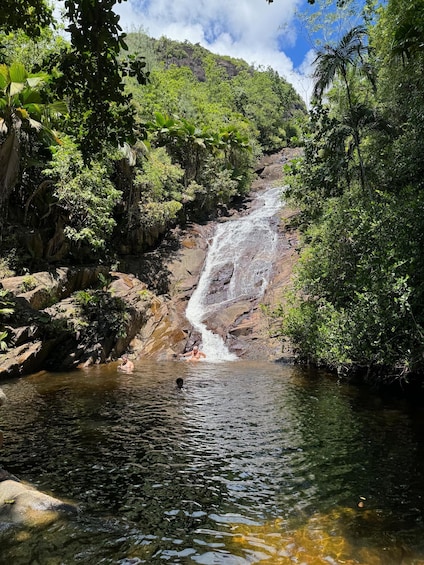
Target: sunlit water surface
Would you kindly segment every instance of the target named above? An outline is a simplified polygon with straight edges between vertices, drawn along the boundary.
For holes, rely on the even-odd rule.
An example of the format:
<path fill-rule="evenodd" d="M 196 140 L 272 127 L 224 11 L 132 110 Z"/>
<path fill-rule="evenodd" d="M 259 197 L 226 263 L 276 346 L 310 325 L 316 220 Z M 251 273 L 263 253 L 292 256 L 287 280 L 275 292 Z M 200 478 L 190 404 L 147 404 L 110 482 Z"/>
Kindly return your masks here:
<path fill-rule="evenodd" d="M 271 363 L 240 362 L 224 363 L 139 363 L 133 375 L 118 374 L 114 365 L 68 374 L 41 374 L 2 384 L 10 402 L 0 411 L 0 426 L 6 438 L 0 456 L 1 466 L 44 491 L 79 504 L 78 514 L 39 529 L 0 528 L 0 565 L 110 564 L 169 564 L 239 565 L 254 564 L 424 564 L 423 494 L 424 490 L 423 410 L 404 401 L 382 399 L 370 393 L 342 385 L 327 376 L 309 374 L 297 368 Z M 175 388 L 176 376 L 184 377 L 184 390 Z"/>

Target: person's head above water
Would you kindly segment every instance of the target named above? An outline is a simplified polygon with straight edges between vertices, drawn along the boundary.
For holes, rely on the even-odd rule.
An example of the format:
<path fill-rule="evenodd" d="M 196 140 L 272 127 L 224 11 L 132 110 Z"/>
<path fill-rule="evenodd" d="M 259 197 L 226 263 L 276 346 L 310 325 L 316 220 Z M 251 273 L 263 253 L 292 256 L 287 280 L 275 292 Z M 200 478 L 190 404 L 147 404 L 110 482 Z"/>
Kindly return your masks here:
<path fill-rule="evenodd" d="M 183 380 L 182 378 L 178 378 L 177 377 L 176 382 L 178 388 L 182 388 L 183 386 Z"/>

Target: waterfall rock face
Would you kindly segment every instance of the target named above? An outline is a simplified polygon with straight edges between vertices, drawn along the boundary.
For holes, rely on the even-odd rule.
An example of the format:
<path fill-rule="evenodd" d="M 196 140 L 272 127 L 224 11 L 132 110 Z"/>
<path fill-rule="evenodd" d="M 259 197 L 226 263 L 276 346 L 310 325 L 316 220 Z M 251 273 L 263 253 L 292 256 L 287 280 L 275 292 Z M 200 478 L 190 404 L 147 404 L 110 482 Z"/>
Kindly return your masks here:
<path fill-rule="evenodd" d="M 236 316 L 232 323 L 239 321 L 241 315 L 246 313 L 246 303 L 251 303 L 250 311 L 263 297 L 271 277 L 277 256 L 278 244 L 277 221 L 282 205 L 282 187 L 270 187 L 259 193 L 253 201 L 251 209 L 244 215 L 234 217 L 217 225 L 206 257 L 204 266 L 196 289 L 190 299 L 186 312 L 187 317 L 195 329 L 200 332 L 205 352 L 210 359 L 228 359 L 226 353 L 222 346 L 231 324 L 215 330 L 212 337 L 210 319 L 217 321 L 221 312 L 228 314 L 231 309 Z M 216 334 L 224 336 L 224 340 L 216 340 Z M 242 311 L 237 307 L 238 303 L 242 305 Z"/>
<path fill-rule="evenodd" d="M 281 340 L 266 309 L 271 310 L 281 303 L 283 290 L 289 285 L 293 266 L 297 259 L 297 233 L 286 227 L 286 222 L 295 212 L 279 202 L 283 190 L 275 185 L 283 186 L 282 163 L 293 156 L 292 151 L 286 150 L 279 154 L 265 159 L 259 178 L 255 183 L 250 202 L 240 211 L 233 210 L 230 216 L 219 221 L 216 225 L 210 224 L 206 236 L 204 227 L 192 226 L 191 245 L 185 252 L 185 261 L 199 246 L 204 254 L 204 265 L 194 273 L 182 275 L 178 256 L 167 265 L 172 279 L 174 271 L 180 277 L 177 284 L 172 284 L 172 288 L 186 288 L 193 285 L 193 279 L 197 280 L 193 292 L 188 292 L 181 302 L 181 293 L 171 293 L 171 299 L 179 312 L 187 306 L 180 324 L 186 335 L 186 346 L 190 347 L 195 343 L 207 340 L 210 331 L 221 339 L 229 351 L 240 357 L 248 359 L 292 359 L 290 348 L 283 352 Z"/>
<path fill-rule="evenodd" d="M 286 149 L 279 154 L 265 157 L 258 171 L 258 179 L 253 183 L 251 196 L 237 209 L 229 210 L 226 217 L 201 225 L 190 225 L 185 230 L 177 229 L 154 251 L 137 256 L 121 258 L 118 272 L 112 272 L 106 267 L 57 268 L 53 271 L 1 280 L 0 287 L 8 291 L 14 300 L 14 314 L 7 323 L 9 349 L 2 356 L 0 379 L 24 375 L 45 369 L 66 370 L 93 363 L 102 363 L 114 359 L 129 347 L 134 358 L 168 359 L 198 343 L 210 338 L 214 347 L 223 345 L 221 353 L 225 358 L 276 359 L 282 356 L 281 339 L 273 329 L 271 319 L 263 307 L 271 309 L 281 302 L 283 289 L 289 284 L 292 267 L 296 260 L 297 237 L 295 232 L 287 229 L 281 219 L 296 213 L 284 207 L 280 208 L 280 196 L 284 183 L 282 167 L 284 161 L 294 156 L 295 151 Z M 126 310 L 123 331 L 116 335 L 116 328 L 100 327 L 98 318 L 88 324 L 75 293 L 98 286 L 100 277 L 112 279 L 102 293 L 111 295 L 109 302 L 122 300 Z M 93 331 L 94 322 L 100 329 Z M 110 314 L 106 321 L 115 319 Z"/>

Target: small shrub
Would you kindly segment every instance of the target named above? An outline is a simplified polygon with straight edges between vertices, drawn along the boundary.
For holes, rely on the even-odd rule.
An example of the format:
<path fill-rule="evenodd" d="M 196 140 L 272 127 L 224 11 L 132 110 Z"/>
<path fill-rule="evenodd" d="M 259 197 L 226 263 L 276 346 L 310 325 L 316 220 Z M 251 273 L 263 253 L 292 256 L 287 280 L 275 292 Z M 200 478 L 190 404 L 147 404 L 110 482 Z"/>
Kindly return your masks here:
<path fill-rule="evenodd" d="M 77 303 L 82 307 L 87 306 L 90 304 L 94 304 L 96 302 L 96 298 L 92 291 L 82 290 L 76 292 L 75 297 Z"/>
<path fill-rule="evenodd" d="M 8 298 L 10 294 L 8 290 L 4 289 L 0 289 L 0 318 L 1 318 L 9 316 L 14 313 L 14 303 L 10 300 Z"/>
<path fill-rule="evenodd" d="M 0 279 L 11 277 L 15 275 L 15 271 L 10 267 L 10 259 L 8 258 L 2 257 L 4 258 L 0 258 Z"/>
<path fill-rule="evenodd" d="M 0 333 L 0 351 L 2 351 L 2 352 L 7 350 L 7 345 L 6 340 L 8 336 L 8 332 L 7 331 L 3 331 L 1 332 Z"/>
<path fill-rule="evenodd" d="M 37 280 L 31 275 L 25 275 L 21 284 L 21 287 L 24 292 L 27 292 L 32 290 L 37 287 Z"/>

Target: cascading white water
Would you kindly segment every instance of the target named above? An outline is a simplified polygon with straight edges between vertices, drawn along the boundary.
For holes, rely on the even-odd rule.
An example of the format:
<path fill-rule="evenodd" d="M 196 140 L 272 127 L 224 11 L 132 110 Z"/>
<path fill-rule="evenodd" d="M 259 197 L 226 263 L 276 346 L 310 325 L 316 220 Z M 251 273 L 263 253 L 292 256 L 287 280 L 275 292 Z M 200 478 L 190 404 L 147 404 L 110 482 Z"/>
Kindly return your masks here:
<path fill-rule="evenodd" d="M 264 294 L 271 273 L 277 246 L 277 227 L 276 215 L 282 204 L 282 187 L 268 189 L 258 196 L 254 208 L 248 215 L 219 224 L 209 248 L 204 267 L 197 287 L 190 299 L 186 311 L 186 317 L 192 325 L 202 335 L 202 348 L 210 362 L 219 361 L 236 360 L 237 356 L 230 352 L 220 336 L 207 329 L 204 321 L 216 312 L 221 311 L 233 303 L 246 299 L 259 298 Z M 222 278 L 226 278 L 223 284 L 219 284 Z"/>

